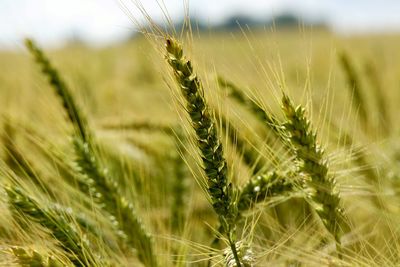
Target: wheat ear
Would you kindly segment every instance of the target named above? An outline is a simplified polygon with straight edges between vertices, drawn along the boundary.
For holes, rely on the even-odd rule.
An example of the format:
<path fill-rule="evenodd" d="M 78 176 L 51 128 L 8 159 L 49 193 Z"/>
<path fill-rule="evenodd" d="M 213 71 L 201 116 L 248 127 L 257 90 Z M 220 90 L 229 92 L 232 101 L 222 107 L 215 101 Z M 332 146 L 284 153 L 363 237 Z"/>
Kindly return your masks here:
<path fill-rule="evenodd" d="M 287 120 L 284 125 L 284 129 L 287 135 L 288 140 L 293 148 L 297 159 L 298 171 L 302 174 L 306 175 L 305 182 L 306 186 L 313 191 L 310 196 L 313 202 L 316 211 L 326 228 L 334 237 L 337 245 L 339 256 L 341 255 L 340 227 L 339 223 L 342 217 L 342 210 L 340 206 L 340 198 L 336 186 L 336 182 L 333 176 L 328 175 L 328 164 L 324 156 L 324 152 L 317 142 L 317 135 L 312 131 L 310 122 L 305 115 L 305 109 L 301 106 L 295 108 L 288 96 L 284 94 L 282 100 L 282 108 Z"/>
<path fill-rule="evenodd" d="M 79 168 L 79 172 L 84 176 L 84 185 L 80 185 L 80 189 L 85 193 L 89 193 L 94 199 L 106 212 L 110 214 L 109 218 L 117 231 L 118 236 L 131 246 L 137 249 L 139 258 L 145 265 L 150 267 L 157 266 L 157 262 L 153 250 L 152 240 L 149 234 L 145 231 L 144 227 L 135 210 L 133 204 L 123 197 L 119 189 L 116 181 L 108 175 L 106 169 L 101 167 L 99 163 L 98 157 L 94 150 L 95 146 L 88 128 L 86 120 L 80 112 L 69 89 L 59 75 L 56 69 L 52 67 L 49 61 L 41 50 L 30 40 L 26 40 L 26 45 L 35 58 L 37 62 L 42 68 L 43 73 L 49 78 L 50 83 L 60 98 L 70 120 L 75 128 L 74 148 L 77 157 L 76 161 Z"/>
<path fill-rule="evenodd" d="M 343 69 L 346 75 L 347 81 L 349 86 L 350 86 L 352 101 L 356 110 L 358 111 L 361 122 L 363 127 L 367 129 L 369 125 L 368 116 L 368 109 L 366 101 L 363 95 L 361 83 L 356 70 L 350 61 L 348 55 L 343 51 L 339 56 L 340 62 Z"/>
<path fill-rule="evenodd" d="M 203 168 L 207 178 L 207 187 L 211 200 L 214 209 L 217 214 L 224 233 L 227 233 L 228 238 L 237 266 L 242 266 L 238 257 L 234 241 L 235 223 L 237 215 L 237 208 L 234 201 L 234 189 L 232 184 L 228 182 L 227 169 L 227 164 L 223 152 L 223 148 L 219 138 L 216 125 L 211 115 L 205 99 L 202 84 L 193 70 L 191 62 L 185 58 L 181 45 L 175 39 L 169 38 L 166 41 L 166 47 L 167 53 L 166 57 L 167 61 L 172 68 L 175 78 L 180 88 L 180 90 L 186 102 L 186 110 L 190 117 L 192 126 L 196 133 L 197 144 L 200 151 L 203 164 Z"/>
<path fill-rule="evenodd" d="M 99 165 L 95 154 L 86 143 L 82 143 L 83 140 L 75 139 L 75 149 L 77 156 L 77 163 L 79 167 L 79 172 L 84 175 L 88 185 L 89 193 L 105 212 L 109 213 L 109 219 L 117 230 L 118 236 L 131 246 L 137 249 L 139 259 L 147 266 L 157 266 L 157 262 L 153 250 L 153 243 L 150 234 L 146 231 L 142 222 L 138 216 L 136 211 L 132 203 L 122 196 L 117 183 L 108 174 L 106 169 L 102 169 Z"/>
<path fill-rule="evenodd" d="M 276 171 L 265 174 L 256 176 L 249 180 L 240 191 L 240 195 L 239 199 L 238 204 L 239 213 L 243 212 L 251 208 L 255 204 L 264 201 L 267 197 L 280 196 L 293 191 L 294 187 L 293 181 L 290 181 L 289 177 L 292 175 L 288 174 L 283 174 Z"/>
<path fill-rule="evenodd" d="M 55 259 L 54 257 L 50 256 L 46 256 L 41 254 L 37 251 L 32 249 L 28 249 L 23 247 L 21 247 L 14 246 L 10 249 L 12 253 L 16 258 L 21 267 L 27 267 L 60 267 L 65 266 L 66 262 L 62 263 Z M 66 265 L 69 266 L 71 265 Z"/>
<path fill-rule="evenodd" d="M 88 241 L 82 238 L 82 237 L 71 224 L 62 216 L 47 209 L 43 208 L 34 200 L 25 194 L 22 190 L 15 186 L 7 187 L 5 189 L 8 196 L 9 204 L 11 210 L 15 210 L 28 217 L 49 230 L 53 237 L 59 241 L 62 247 L 69 256 L 69 258 L 75 266 L 99 266 L 95 256 L 91 254 L 91 250 L 89 247 Z"/>
<path fill-rule="evenodd" d="M 62 102 L 64 108 L 67 113 L 69 119 L 73 124 L 77 133 L 83 140 L 87 141 L 89 137 L 89 133 L 86 127 L 87 123 L 85 118 L 80 114 L 79 109 L 75 102 L 69 89 L 64 81 L 60 76 L 57 70 L 53 67 L 48 59 L 39 47 L 30 39 L 26 39 L 25 44 L 27 48 L 33 56 L 38 64 L 41 68 L 43 73 L 49 80 L 49 82 L 56 93 L 60 98 Z"/>

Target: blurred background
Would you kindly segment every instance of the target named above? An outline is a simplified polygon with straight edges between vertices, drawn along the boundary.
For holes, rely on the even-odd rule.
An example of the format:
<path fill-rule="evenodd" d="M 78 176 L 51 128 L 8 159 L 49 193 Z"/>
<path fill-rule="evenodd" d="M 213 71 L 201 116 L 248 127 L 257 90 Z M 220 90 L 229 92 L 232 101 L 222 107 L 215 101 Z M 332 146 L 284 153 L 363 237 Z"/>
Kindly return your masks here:
<path fill-rule="evenodd" d="M 306 25 L 310 24 L 342 34 L 384 33 L 400 32 L 400 1 L 394 0 L 270 0 L 189 0 L 190 17 L 198 24 L 201 30 L 209 30 L 213 28 L 233 30 L 237 25 L 262 26 L 269 26 L 274 19 L 277 26 L 298 26 L 300 22 Z M 95 45 L 103 45 L 130 38 L 137 31 L 129 17 L 140 19 L 141 15 L 137 8 L 134 0 L 68 0 L 0 0 L 0 48 L 15 48 L 25 36 L 29 36 L 48 46 L 56 46 L 72 40 L 77 40 Z M 164 0 L 162 4 L 155 1 L 142 1 L 143 6 L 152 18 L 162 25 L 163 22 L 163 9 L 159 7 L 163 4 L 175 23 L 179 24 L 185 13 L 185 5 L 183 0 Z M 129 15 L 126 14 L 129 9 Z"/>

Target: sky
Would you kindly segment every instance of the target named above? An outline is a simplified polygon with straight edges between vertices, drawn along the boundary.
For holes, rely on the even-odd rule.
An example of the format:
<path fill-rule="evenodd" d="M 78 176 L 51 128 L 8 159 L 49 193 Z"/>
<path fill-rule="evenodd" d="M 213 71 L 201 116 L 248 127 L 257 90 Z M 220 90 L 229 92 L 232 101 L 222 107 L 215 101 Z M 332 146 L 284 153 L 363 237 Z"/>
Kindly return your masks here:
<path fill-rule="evenodd" d="M 105 44 L 125 38 L 135 32 L 135 26 L 127 14 L 126 9 L 133 17 L 141 19 L 140 13 L 135 5 L 135 0 L 0 0 L 0 47 L 18 47 L 24 37 L 31 37 L 46 45 L 55 45 L 60 44 L 65 40 L 77 37 L 93 44 Z M 189 0 L 189 10 L 193 17 L 197 17 L 209 23 L 218 23 L 233 15 L 242 14 L 263 18 L 285 12 L 293 12 L 300 15 L 305 20 L 323 18 L 331 28 L 340 33 L 387 32 L 400 32 L 400 0 Z M 184 0 L 162 0 L 169 14 L 177 22 L 185 12 Z M 142 0 L 144 7 L 150 16 L 156 20 L 161 21 L 163 16 L 162 10 L 155 0 Z"/>

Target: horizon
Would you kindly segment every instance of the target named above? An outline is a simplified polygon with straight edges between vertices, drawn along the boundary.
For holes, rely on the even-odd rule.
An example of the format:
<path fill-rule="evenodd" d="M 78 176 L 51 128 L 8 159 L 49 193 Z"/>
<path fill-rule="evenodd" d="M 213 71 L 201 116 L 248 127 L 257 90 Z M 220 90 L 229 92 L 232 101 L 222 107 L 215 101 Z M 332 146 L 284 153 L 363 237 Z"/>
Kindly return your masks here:
<path fill-rule="evenodd" d="M 142 16 L 135 6 L 134 1 L 102 0 L 87 0 L 83 2 L 78 0 L 38 0 L 33 3 L 28 0 L 3 0 L 0 4 L 0 48 L 12 48 L 20 46 L 21 40 L 26 37 L 33 38 L 46 46 L 56 46 L 62 44 L 71 39 L 78 39 L 93 45 L 103 45 L 125 40 L 136 31 L 134 23 L 124 11 L 124 5 L 135 19 L 141 20 Z M 255 19 L 269 19 L 280 14 L 292 14 L 297 16 L 303 21 L 321 21 L 336 33 L 343 34 L 386 33 L 400 33 L 400 17 L 395 10 L 400 10 L 400 1 L 388 0 L 384 2 L 376 0 L 357 0 L 351 1 L 337 0 L 333 1 L 323 0 L 304 0 L 300 1 L 288 0 L 281 1 L 275 0 L 266 1 L 256 0 L 250 0 L 245 2 L 237 0 L 222 0 L 216 3 L 206 4 L 213 0 L 191 0 L 189 4 L 190 16 L 208 25 L 218 25 L 234 16 L 244 16 Z M 181 21 L 185 14 L 185 4 L 179 0 L 169 0 L 164 2 L 166 9 L 175 23 Z M 149 1 L 142 5 L 152 18 L 158 22 L 163 22 L 163 14 L 162 10 L 155 1 Z"/>

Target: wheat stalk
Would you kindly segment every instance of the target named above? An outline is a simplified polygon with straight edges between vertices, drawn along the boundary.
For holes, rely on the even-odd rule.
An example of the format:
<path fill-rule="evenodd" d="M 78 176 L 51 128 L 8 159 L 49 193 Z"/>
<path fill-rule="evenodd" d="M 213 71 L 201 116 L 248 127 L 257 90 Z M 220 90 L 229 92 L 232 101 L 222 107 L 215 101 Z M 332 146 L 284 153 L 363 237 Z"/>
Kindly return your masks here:
<path fill-rule="evenodd" d="M 254 265 L 255 260 L 253 250 L 247 245 L 244 242 L 240 241 L 236 242 L 235 246 L 237 251 L 238 251 L 238 256 L 243 267 L 253 267 Z M 229 247 L 224 250 L 224 262 L 226 267 L 238 267 L 235 257 L 232 253 L 232 251 Z"/>

